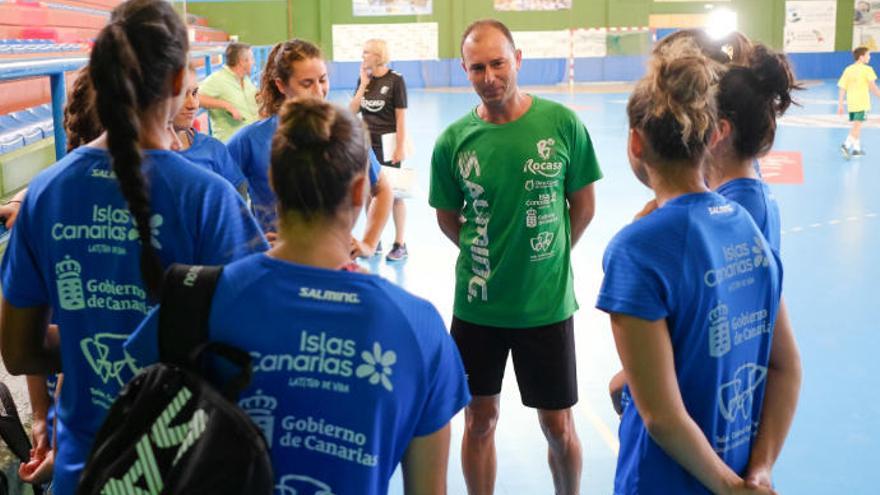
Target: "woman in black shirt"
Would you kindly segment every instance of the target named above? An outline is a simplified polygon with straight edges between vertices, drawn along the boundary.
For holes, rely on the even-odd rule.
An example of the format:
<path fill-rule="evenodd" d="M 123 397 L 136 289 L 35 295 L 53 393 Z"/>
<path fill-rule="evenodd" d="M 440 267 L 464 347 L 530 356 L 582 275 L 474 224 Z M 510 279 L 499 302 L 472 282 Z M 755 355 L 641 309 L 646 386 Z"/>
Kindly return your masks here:
<path fill-rule="evenodd" d="M 389 59 L 387 44 L 384 40 L 372 39 L 365 43 L 362 56 L 363 61 L 356 91 L 349 108 L 354 112 L 360 112 L 369 129 L 373 149 L 379 161 L 385 166 L 399 168 L 405 156 L 406 133 L 405 126 L 405 112 L 407 105 L 407 95 L 405 83 L 402 76 L 388 67 Z M 404 238 L 404 231 L 406 215 L 405 204 L 402 199 L 396 197 L 393 204 L 393 217 L 395 228 L 395 240 L 392 249 L 385 258 L 389 261 L 400 261 L 406 259 L 408 254 Z"/>

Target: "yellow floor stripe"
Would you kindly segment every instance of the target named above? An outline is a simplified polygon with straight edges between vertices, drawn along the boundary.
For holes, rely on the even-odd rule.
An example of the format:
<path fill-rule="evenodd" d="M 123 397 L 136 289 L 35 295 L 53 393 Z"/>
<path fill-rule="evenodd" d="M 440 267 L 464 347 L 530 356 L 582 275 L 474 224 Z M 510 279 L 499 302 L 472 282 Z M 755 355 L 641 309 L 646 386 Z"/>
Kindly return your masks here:
<path fill-rule="evenodd" d="M 616 457 L 619 452 L 619 441 L 616 433 L 602 419 L 594 410 L 586 400 L 580 404 L 580 408 L 588 420 Z"/>

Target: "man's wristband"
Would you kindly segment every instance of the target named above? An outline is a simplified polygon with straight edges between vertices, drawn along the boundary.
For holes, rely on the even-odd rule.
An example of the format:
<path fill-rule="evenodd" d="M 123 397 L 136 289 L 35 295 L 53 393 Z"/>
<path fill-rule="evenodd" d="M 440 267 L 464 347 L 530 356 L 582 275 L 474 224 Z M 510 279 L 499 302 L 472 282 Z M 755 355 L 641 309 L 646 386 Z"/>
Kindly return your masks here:
<path fill-rule="evenodd" d="M 23 202 L 19 200 L 9 200 L 1 204 L 4 206 L 6 206 L 10 204 L 15 203 L 20 205 Z"/>

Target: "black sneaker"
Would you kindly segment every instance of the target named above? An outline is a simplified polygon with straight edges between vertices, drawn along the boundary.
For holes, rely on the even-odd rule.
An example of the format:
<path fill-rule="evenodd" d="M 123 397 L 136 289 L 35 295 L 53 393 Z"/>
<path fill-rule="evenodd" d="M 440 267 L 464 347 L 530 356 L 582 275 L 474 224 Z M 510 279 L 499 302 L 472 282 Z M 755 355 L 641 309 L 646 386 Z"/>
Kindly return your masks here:
<path fill-rule="evenodd" d="M 854 158 L 860 158 L 866 156 L 866 154 L 863 150 L 859 149 L 857 150 L 853 150 L 850 155 Z"/>
<path fill-rule="evenodd" d="M 386 257 L 386 260 L 390 262 L 395 262 L 405 260 L 408 256 L 408 252 L 405 244 L 394 243 L 392 249 Z"/>
<path fill-rule="evenodd" d="M 850 151 L 846 144 L 841 144 L 840 149 L 842 154 L 845 159 L 850 159 Z"/>

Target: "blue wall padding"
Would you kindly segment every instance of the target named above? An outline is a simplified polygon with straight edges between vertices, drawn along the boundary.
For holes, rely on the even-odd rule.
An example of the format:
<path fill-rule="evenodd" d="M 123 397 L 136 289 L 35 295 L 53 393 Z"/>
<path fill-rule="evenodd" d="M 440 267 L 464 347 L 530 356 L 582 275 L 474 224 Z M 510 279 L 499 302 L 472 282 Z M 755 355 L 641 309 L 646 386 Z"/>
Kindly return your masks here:
<path fill-rule="evenodd" d="M 788 55 L 795 70 L 796 77 L 801 80 L 808 79 L 837 79 L 842 73 L 847 66 L 853 63 L 852 53 L 848 51 L 844 52 L 814 53 L 793 53 Z M 875 71 L 880 72 L 880 57 L 872 57 L 870 65 L 874 67 Z"/>
<path fill-rule="evenodd" d="M 461 66 L 460 58 L 422 61 L 393 61 L 390 66 L 403 75 L 409 88 L 440 87 L 465 87 L 471 85 Z M 575 78 L 576 82 L 635 81 L 644 76 L 648 55 L 614 56 L 575 59 Z M 788 55 L 799 79 L 836 79 L 852 61 L 851 52 L 832 52 L 828 53 L 796 53 Z M 518 78 L 520 85 L 553 85 L 568 82 L 568 61 L 564 59 L 528 59 L 523 62 Z M 329 68 L 331 87 L 336 90 L 354 90 L 359 73 L 360 62 L 330 62 Z M 873 58 L 871 64 L 880 73 L 880 56 Z"/>

